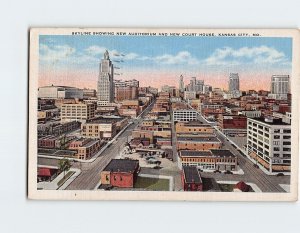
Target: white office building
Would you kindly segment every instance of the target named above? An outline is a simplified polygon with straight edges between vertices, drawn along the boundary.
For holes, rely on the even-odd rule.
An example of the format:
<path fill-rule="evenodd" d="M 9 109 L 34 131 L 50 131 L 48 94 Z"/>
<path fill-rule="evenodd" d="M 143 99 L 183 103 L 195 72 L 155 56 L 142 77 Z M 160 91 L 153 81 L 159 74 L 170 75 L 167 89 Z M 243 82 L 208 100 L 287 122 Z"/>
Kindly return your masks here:
<path fill-rule="evenodd" d="M 238 73 L 230 73 L 229 80 L 229 84 L 228 82 L 229 88 L 229 92 L 233 92 L 234 93 L 240 90 L 239 81 L 239 77 Z"/>
<path fill-rule="evenodd" d="M 247 118 L 247 152 L 252 161 L 258 164 L 270 173 L 290 172 L 291 158 L 291 125 L 282 121 L 282 119 L 264 118 Z"/>
<path fill-rule="evenodd" d="M 194 91 L 184 91 L 184 98 L 185 100 L 189 100 L 196 99 L 196 92 Z"/>
<path fill-rule="evenodd" d="M 81 123 L 85 123 L 86 121 L 91 119 L 94 118 L 95 114 L 96 107 L 97 107 L 96 103 L 79 103 L 75 104 L 63 104 L 61 108 L 61 122 L 80 121 Z"/>
<path fill-rule="evenodd" d="M 52 86 L 47 86 L 39 87 L 38 90 L 38 98 L 47 99 L 70 99 L 72 98 L 83 99 L 83 90 L 78 88 L 66 86 L 58 86 L 50 85 Z"/>
<path fill-rule="evenodd" d="M 192 109 L 178 109 L 173 111 L 173 120 L 176 121 L 181 121 L 185 122 L 194 121 L 198 119 L 198 114 L 196 110 Z"/>
<path fill-rule="evenodd" d="M 273 75 L 271 78 L 271 92 L 269 95 L 270 98 L 286 100 L 287 98 L 287 96 L 290 92 L 290 79 L 289 75 Z"/>

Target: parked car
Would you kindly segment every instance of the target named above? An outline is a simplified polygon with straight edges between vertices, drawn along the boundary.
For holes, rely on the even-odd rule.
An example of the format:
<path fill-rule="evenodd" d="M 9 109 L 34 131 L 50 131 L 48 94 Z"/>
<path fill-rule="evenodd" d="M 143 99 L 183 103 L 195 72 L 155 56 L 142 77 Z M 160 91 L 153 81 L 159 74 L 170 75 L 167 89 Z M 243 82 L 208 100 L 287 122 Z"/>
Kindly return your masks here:
<path fill-rule="evenodd" d="M 282 173 L 278 173 L 276 176 L 278 177 L 283 176 L 285 175 Z"/>

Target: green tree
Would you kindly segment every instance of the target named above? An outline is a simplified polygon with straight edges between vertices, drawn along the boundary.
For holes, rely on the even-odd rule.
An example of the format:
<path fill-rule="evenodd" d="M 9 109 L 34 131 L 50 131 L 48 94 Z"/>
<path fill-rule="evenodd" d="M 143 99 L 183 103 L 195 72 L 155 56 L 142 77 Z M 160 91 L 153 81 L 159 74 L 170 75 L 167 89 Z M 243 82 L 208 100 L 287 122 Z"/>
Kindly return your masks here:
<path fill-rule="evenodd" d="M 59 168 L 61 172 L 64 172 L 64 176 L 65 178 L 65 174 L 67 170 L 68 172 L 71 167 L 70 161 L 66 158 L 62 158 L 64 159 L 59 160 Z"/>

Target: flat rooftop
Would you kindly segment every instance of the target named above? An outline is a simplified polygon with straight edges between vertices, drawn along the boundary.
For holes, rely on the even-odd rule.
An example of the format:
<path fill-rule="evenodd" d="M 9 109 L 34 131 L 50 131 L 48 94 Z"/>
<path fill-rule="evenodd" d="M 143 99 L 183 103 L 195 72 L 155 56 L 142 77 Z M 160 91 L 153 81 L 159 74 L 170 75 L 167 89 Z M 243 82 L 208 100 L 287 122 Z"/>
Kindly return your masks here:
<path fill-rule="evenodd" d="M 262 117 L 258 118 L 251 118 L 251 120 L 255 120 L 269 125 L 292 125 L 284 122 L 283 122 L 281 118 L 273 118 L 272 121 L 266 121 L 266 119 Z"/>
<path fill-rule="evenodd" d="M 109 164 L 105 167 L 103 171 L 118 172 L 123 172 L 132 173 L 135 171 L 139 164 L 139 162 L 138 160 L 120 159 L 112 159 Z"/>
<path fill-rule="evenodd" d="M 92 140 L 83 145 L 83 147 L 89 147 L 97 143 L 99 141 L 97 140 L 90 139 Z"/>
<path fill-rule="evenodd" d="M 186 150 L 182 150 L 178 153 L 180 153 L 180 157 L 205 157 L 212 156 L 212 153 L 209 151 L 198 151 Z"/>
<path fill-rule="evenodd" d="M 202 180 L 199 172 L 197 168 L 196 167 L 188 166 L 183 166 L 183 171 L 186 184 L 187 183 L 191 183 L 202 184 Z"/>
<path fill-rule="evenodd" d="M 190 142 L 220 142 L 220 140 L 216 137 L 179 137 L 178 136 L 177 141 Z"/>
<path fill-rule="evenodd" d="M 210 150 L 213 155 L 219 157 L 235 157 L 237 156 L 233 154 L 230 150 L 222 149 L 213 149 L 211 150 Z"/>

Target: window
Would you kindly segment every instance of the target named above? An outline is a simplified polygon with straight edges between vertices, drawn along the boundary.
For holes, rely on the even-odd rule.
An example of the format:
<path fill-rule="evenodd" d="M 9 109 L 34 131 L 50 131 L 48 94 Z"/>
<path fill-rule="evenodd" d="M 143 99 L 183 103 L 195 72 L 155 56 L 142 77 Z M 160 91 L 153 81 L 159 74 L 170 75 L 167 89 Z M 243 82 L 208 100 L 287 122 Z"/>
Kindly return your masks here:
<path fill-rule="evenodd" d="M 280 135 L 274 135 L 274 139 L 280 139 Z"/>
<path fill-rule="evenodd" d="M 280 151 L 280 148 L 278 147 L 274 147 L 273 150 L 276 151 Z"/>
<path fill-rule="evenodd" d="M 280 129 L 274 129 L 274 133 L 280 133 Z"/>
<path fill-rule="evenodd" d="M 284 146 L 283 151 L 291 151 L 291 148 L 285 148 Z"/>
<path fill-rule="evenodd" d="M 284 135 L 283 138 L 284 139 L 291 139 L 291 136 Z"/>
<path fill-rule="evenodd" d="M 284 133 L 291 133 L 291 130 L 284 129 L 283 132 Z"/>
<path fill-rule="evenodd" d="M 284 140 L 283 145 L 291 145 L 291 142 L 289 141 L 285 141 Z"/>

